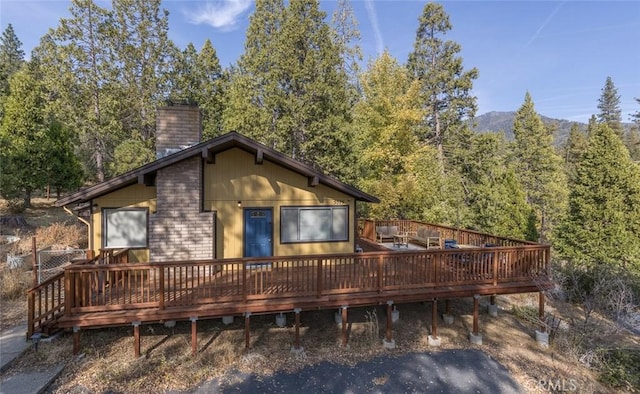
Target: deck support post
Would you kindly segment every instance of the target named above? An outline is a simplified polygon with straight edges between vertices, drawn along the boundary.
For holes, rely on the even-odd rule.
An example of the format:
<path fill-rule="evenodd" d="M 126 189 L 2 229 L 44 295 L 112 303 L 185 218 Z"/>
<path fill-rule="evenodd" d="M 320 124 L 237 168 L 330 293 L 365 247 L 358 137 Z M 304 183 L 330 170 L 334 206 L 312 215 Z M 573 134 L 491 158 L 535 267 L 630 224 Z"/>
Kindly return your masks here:
<path fill-rule="evenodd" d="M 454 323 L 454 318 L 450 311 L 450 299 L 446 299 L 445 302 L 445 311 L 443 315 L 443 320 L 445 324 L 449 324 L 449 325 Z"/>
<path fill-rule="evenodd" d="M 251 312 L 245 312 L 244 317 L 245 315 L 245 325 L 244 329 L 245 339 L 245 349 L 249 349 L 250 347 L 250 320 Z"/>
<path fill-rule="evenodd" d="M 437 347 L 441 345 L 441 341 L 437 333 L 438 314 L 437 311 L 437 298 L 433 298 L 432 303 L 432 333 L 428 337 L 428 342 L 429 346 Z"/>
<path fill-rule="evenodd" d="M 300 318 L 301 308 L 296 308 L 294 309 L 295 319 L 295 333 L 294 344 L 290 351 L 293 353 L 301 353 L 305 350 L 300 345 Z"/>
<path fill-rule="evenodd" d="M 387 309 L 386 330 L 386 340 L 388 341 L 392 341 L 392 319 L 393 321 L 392 317 L 393 309 L 392 310 L 393 305 L 393 301 L 389 300 L 391 301 L 387 301 Z"/>
<path fill-rule="evenodd" d="M 80 327 L 74 325 L 73 330 L 73 355 L 77 355 L 80 351 Z"/>
<path fill-rule="evenodd" d="M 480 296 L 478 295 L 474 295 L 473 298 L 473 332 L 476 336 L 477 335 L 479 330 L 479 300 Z"/>
<path fill-rule="evenodd" d="M 347 312 L 348 306 L 342 306 L 341 308 L 342 338 L 342 345 L 343 347 L 347 347 L 348 342 L 347 329 L 347 318 L 348 320 Z"/>
<path fill-rule="evenodd" d="M 479 333 L 479 315 L 478 311 L 479 307 L 479 301 L 480 295 L 477 294 L 473 296 L 473 331 L 469 334 L 469 338 L 472 344 L 482 345 L 482 337 Z"/>
<path fill-rule="evenodd" d="M 544 294 L 541 290 L 538 295 L 539 297 L 539 311 L 538 316 L 541 323 L 540 328 L 541 333 L 542 332 L 546 332 L 546 328 L 543 322 L 544 322 L 545 308 L 545 296 Z"/>
<path fill-rule="evenodd" d="M 134 352 L 135 358 L 139 358 L 140 356 L 141 351 L 140 330 L 140 326 L 141 322 L 139 321 L 133 321 L 132 324 L 134 328 Z"/>
<path fill-rule="evenodd" d="M 393 300 L 387 301 L 386 324 L 386 333 L 385 338 L 383 341 L 383 347 L 387 349 L 394 349 L 396 346 L 395 341 L 392 336 L 393 312 L 394 314 L 393 305 Z"/>
<path fill-rule="evenodd" d="M 540 345 L 544 347 L 549 347 L 549 333 L 547 332 L 547 328 L 544 319 L 544 314 L 545 316 L 544 310 L 545 298 L 544 294 L 541 290 L 538 295 L 539 297 L 539 311 L 538 315 L 540 323 L 540 330 L 535 331 L 536 342 Z"/>
<path fill-rule="evenodd" d="M 497 317 L 498 313 L 498 308 L 496 302 L 496 296 L 495 294 L 490 296 L 490 304 L 487 306 L 488 314 L 493 317 Z"/>
<path fill-rule="evenodd" d="M 191 325 L 191 334 L 192 354 L 194 357 L 197 353 L 197 323 L 198 317 L 190 317 Z"/>

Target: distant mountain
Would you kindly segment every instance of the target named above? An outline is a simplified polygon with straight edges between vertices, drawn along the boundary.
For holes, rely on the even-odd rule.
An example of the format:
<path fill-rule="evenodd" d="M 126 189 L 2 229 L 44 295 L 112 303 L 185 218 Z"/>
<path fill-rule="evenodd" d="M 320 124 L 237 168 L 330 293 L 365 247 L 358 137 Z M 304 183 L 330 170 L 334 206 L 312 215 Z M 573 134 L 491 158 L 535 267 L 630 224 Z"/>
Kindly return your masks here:
<path fill-rule="evenodd" d="M 480 133 L 487 132 L 492 132 L 503 131 L 508 140 L 513 140 L 514 136 L 513 131 L 513 124 L 516 112 L 515 111 L 505 112 L 492 111 L 476 117 L 474 120 L 475 126 L 471 125 L 473 130 Z M 557 129 L 554 142 L 557 147 L 566 141 L 573 123 L 577 123 L 582 130 L 586 130 L 587 124 L 579 122 L 573 122 L 568 120 L 551 118 L 541 115 L 541 119 L 546 126 L 555 125 Z M 624 122 L 625 130 L 629 130 L 633 124 Z"/>
<path fill-rule="evenodd" d="M 476 132 L 482 133 L 485 132 L 494 132 L 501 131 L 505 133 L 507 140 L 513 140 L 514 136 L 513 131 L 513 125 L 516 111 L 504 112 L 492 111 L 476 117 L 474 120 L 475 126 L 471 128 Z M 555 139 L 555 144 L 560 145 L 566 140 L 573 123 L 577 123 L 585 131 L 587 124 L 578 122 L 574 122 L 562 119 L 557 119 L 551 118 L 541 115 L 542 122 L 547 126 L 555 124 L 557 128 Z"/>

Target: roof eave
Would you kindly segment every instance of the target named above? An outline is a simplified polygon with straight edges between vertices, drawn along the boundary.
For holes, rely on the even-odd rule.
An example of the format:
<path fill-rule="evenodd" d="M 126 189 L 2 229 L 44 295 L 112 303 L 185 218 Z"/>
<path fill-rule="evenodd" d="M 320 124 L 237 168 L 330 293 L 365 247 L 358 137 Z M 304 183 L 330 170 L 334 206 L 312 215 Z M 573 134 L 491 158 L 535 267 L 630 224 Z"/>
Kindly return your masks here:
<path fill-rule="evenodd" d="M 231 132 L 219 137 L 209 140 L 162 158 L 104 182 L 76 192 L 55 202 L 55 206 L 64 206 L 69 204 L 86 202 L 117 189 L 137 182 L 139 177 L 155 173 L 160 169 L 186 159 L 208 152 L 219 153 L 235 147 L 254 153 L 261 151 L 264 158 L 288 169 L 308 177 L 317 177 L 320 183 L 349 195 L 360 201 L 375 203 L 380 203 L 379 199 L 318 171 L 309 166 L 235 132 Z"/>

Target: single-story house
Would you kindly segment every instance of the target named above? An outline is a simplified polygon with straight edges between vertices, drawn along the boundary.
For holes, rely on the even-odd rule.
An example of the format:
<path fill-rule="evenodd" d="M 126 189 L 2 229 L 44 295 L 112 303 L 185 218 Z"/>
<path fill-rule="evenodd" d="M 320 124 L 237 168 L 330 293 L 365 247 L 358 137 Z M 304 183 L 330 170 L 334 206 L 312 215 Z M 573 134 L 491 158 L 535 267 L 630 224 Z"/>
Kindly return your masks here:
<path fill-rule="evenodd" d="M 201 115 L 197 106 L 175 105 L 157 108 L 157 160 L 109 180 L 73 193 L 57 201 L 56 205 L 71 208 L 83 207 L 88 210 L 89 249 L 97 254 L 100 250 L 129 248 L 129 261 L 149 262 L 272 256 L 309 255 L 333 253 L 353 253 L 356 247 L 356 201 L 379 202 L 376 198 L 234 131 L 201 143 Z"/>

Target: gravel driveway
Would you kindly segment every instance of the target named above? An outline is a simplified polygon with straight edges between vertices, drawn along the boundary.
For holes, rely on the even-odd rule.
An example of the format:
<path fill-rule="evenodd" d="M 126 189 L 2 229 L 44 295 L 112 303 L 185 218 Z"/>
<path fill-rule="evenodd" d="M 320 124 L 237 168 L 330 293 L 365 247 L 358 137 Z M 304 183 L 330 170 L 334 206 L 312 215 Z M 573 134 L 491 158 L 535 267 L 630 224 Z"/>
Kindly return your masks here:
<path fill-rule="evenodd" d="M 325 362 L 305 368 L 293 374 L 280 372 L 268 377 L 258 377 L 252 374 L 244 375 L 239 373 L 226 381 L 239 382 L 232 384 L 221 384 L 218 379 L 207 382 L 193 392 L 198 394 L 211 393 L 428 393 L 515 393 L 524 391 L 511 377 L 506 368 L 481 351 L 473 349 L 469 350 L 449 350 L 432 353 L 412 353 L 399 356 L 387 356 L 360 363 L 352 367 Z"/>

